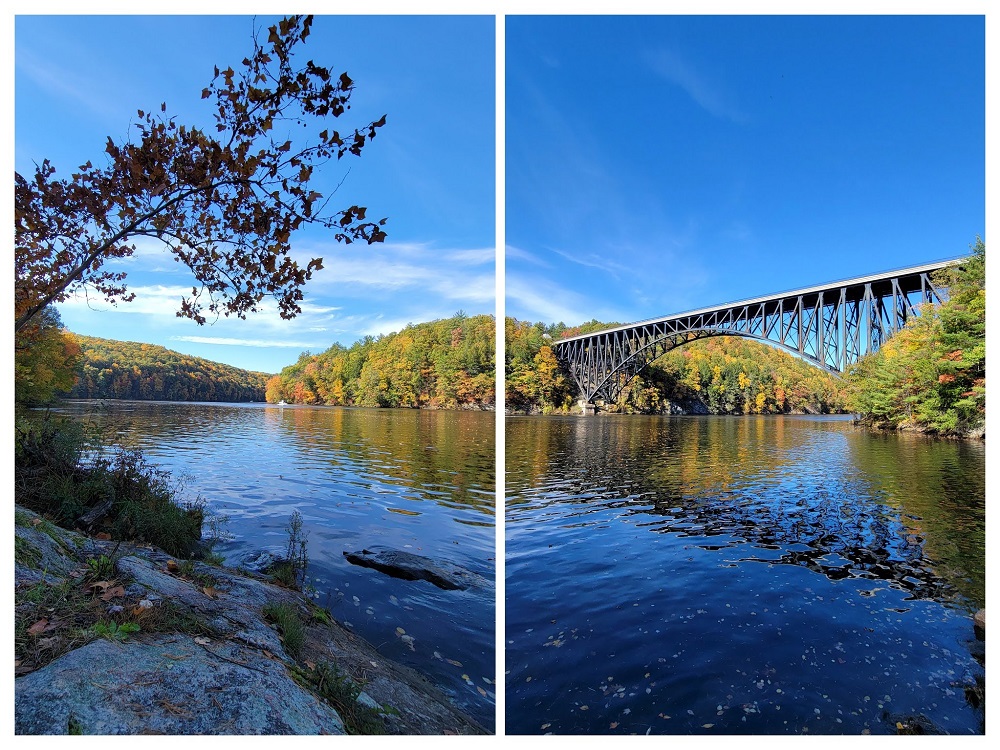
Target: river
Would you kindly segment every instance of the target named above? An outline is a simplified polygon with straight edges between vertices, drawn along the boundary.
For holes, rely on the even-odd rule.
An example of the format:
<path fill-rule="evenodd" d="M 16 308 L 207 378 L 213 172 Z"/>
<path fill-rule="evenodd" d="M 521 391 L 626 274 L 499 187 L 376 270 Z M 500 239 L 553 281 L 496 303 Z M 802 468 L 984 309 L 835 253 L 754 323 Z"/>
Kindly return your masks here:
<path fill-rule="evenodd" d="M 983 734 L 984 644 L 975 637 L 972 614 L 985 605 L 985 450 L 983 444 L 862 431 L 843 417 L 656 417 L 604 416 L 506 418 L 506 731 L 511 734 L 894 734 L 901 731 Z"/>
<path fill-rule="evenodd" d="M 69 402 L 58 410 L 104 426 L 113 442 L 141 449 L 150 462 L 167 470 L 182 484 L 181 498 L 203 497 L 208 511 L 228 519 L 225 529 L 233 538 L 216 549 L 232 564 L 249 552 L 264 549 L 280 555 L 286 550 L 288 521 L 295 509 L 302 513 L 309 560 L 306 582 L 315 601 L 393 660 L 415 668 L 450 695 L 455 703 L 489 729 L 495 725 L 495 590 L 491 587 L 456 591 L 442 590 L 427 582 L 401 580 L 347 563 L 342 553 L 380 544 L 460 565 L 493 581 L 495 576 L 495 425 L 493 413 L 234 404 L 101 401 Z"/>

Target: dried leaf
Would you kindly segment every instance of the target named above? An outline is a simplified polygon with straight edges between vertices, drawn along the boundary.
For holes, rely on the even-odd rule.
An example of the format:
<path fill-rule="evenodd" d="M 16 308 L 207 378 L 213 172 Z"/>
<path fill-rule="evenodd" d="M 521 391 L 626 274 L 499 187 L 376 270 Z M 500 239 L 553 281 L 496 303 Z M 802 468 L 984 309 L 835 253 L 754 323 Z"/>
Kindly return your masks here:
<path fill-rule="evenodd" d="M 111 599 L 124 596 L 125 594 L 125 590 L 123 586 L 118 586 L 108 589 L 100 598 L 104 601 L 108 601 Z"/>
<path fill-rule="evenodd" d="M 27 630 L 28 634 L 35 635 L 39 634 L 45 631 L 48 624 L 48 620 L 44 618 L 31 625 Z"/>
<path fill-rule="evenodd" d="M 167 561 L 166 565 L 168 572 L 174 573 L 178 572 L 179 568 L 178 564 L 175 560 L 171 559 Z"/>
<path fill-rule="evenodd" d="M 401 636 L 405 634 L 406 631 L 401 627 L 397 627 L 395 631 L 397 635 L 397 636 Z"/>
<path fill-rule="evenodd" d="M 105 581 L 96 581 L 98 582 L 93 582 L 88 585 L 88 588 L 93 589 L 99 588 L 103 591 L 107 590 L 111 586 L 111 582 Z"/>
<path fill-rule="evenodd" d="M 309 669 L 313 671 L 315 670 L 315 663 L 312 662 L 307 660 L 305 663 L 308 668 Z"/>
<path fill-rule="evenodd" d="M 481 687 L 477 686 L 477 690 L 484 698 L 488 697 L 488 693 Z"/>
<path fill-rule="evenodd" d="M 109 540 L 112 538 L 110 534 L 106 532 L 99 532 L 96 536 L 97 539 L 104 540 Z"/>
<path fill-rule="evenodd" d="M 453 665 L 454 666 L 458 667 L 462 667 L 463 666 L 461 662 L 451 659 L 445 659 L 446 662 Z"/>
<path fill-rule="evenodd" d="M 194 638 L 194 642 L 199 645 L 207 645 L 211 643 L 211 639 L 206 637 L 199 636 Z"/>
<path fill-rule="evenodd" d="M 209 586 L 203 587 L 203 593 L 212 599 L 218 598 L 220 592 L 216 588 Z"/>

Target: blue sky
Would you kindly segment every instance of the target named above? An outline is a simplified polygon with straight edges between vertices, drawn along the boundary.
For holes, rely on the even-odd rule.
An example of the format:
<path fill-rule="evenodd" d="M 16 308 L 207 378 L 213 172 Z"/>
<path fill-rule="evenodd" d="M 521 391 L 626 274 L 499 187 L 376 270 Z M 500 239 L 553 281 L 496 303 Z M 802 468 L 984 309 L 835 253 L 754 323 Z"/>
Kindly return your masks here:
<path fill-rule="evenodd" d="M 978 235 L 985 237 L 985 37 L 983 17 L 775 17 L 771 16 L 559 17 L 507 16 L 506 35 L 506 314 L 523 320 L 577 324 L 592 319 L 627 322 L 965 254 Z"/>
<path fill-rule="evenodd" d="M 347 346 L 365 335 L 399 331 L 405 324 L 447 317 L 462 309 L 469 315 L 495 312 L 495 22 L 493 16 L 318 16 L 300 57 L 350 74 L 356 83 L 351 112 L 336 121 L 339 130 L 358 127 L 387 114 L 387 122 L 359 159 L 349 156 L 323 173 L 328 190 L 343 180 L 332 205 L 367 205 L 370 217 L 388 217 L 384 245 L 340 245 L 325 233 L 306 230 L 293 240 L 294 252 L 301 257 L 324 257 L 324 267 L 306 287 L 302 316 L 283 322 L 272 308 L 243 320 L 223 318 L 205 327 L 175 316 L 181 295 L 191 287 L 191 275 L 158 245 L 143 246 L 125 266 L 136 301 L 113 308 L 99 299 L 78 297 L 58 306 L 65 326 L 76 333 L 160 344 L 181 352 L 272 373 L 295 361 L 301 350 L 322 351 L 336 341 Z M 181 123 L 212 127 L 211 114 L 199 94 L 212 78 L 214 65 L 236 67 L 251 51 L 252 16 L 20 16 L 15 19 L 15 169 L 26 175 L 45 157 L 65 176 L 90 158 L 99 165 L 108 135 L 121 142 L 139 109 L 152 110 L 164 102 Z M 259 16 L 256 24 L 265 28 L 278 17 Z"/>

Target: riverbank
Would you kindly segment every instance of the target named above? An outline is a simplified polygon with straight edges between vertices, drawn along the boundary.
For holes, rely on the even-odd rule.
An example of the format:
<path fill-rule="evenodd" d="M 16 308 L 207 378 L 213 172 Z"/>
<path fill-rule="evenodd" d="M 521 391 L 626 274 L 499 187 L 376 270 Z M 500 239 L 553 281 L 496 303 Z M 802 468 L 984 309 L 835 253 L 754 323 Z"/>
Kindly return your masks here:
<path fill-rule="evenodd" d="M 257 575 L 198 562 L 178 561 L 156 548 L 93 538 L 57 527 L 33 512 L 15 506 L 15 733 L 22 734 L 485 734 L 486 730 L 451 704 L 445 694 L 412 669 L 391 662 L 299 592 L 275 585 Z"/>

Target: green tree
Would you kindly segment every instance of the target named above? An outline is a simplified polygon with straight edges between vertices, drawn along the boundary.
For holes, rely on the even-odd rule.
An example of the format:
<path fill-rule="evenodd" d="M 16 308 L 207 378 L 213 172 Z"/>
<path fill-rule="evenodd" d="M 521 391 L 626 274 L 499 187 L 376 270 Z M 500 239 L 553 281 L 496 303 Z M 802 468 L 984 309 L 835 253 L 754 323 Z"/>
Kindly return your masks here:
<path fill-rule="evenodd" d="M 178 124 L 162 104 L 156 114 L 139 110 L 136 142 L 117 143 L 109 137 L 106 145 L 107 163 L 99 167 L 88 161 L 67 179 L 57 179 L 55 167 L 45 159 L 30 178 L 15 172 L 15 331 L 19 331 L 51 303 L 66 299 L 75 287 L 90 287 L 112 303 L 133 299 L 125 284 L 125 272 L 108 269 L 108 262 L 133 255 L 137 238 L 155 238 L 192 271 L 195 281 L 191 296 L 182 300 L 178 314 L 204 324 L 206 314 L 245 317 L 266 297 L 273 297 L 283 318 L 301 313 L 302 287 L 323 264 L 317 257 L 302 267 L 290 257 L 292 233 L 308 224 L 324 227 L 340 242 L 382 242 L 384 221 L 366 221 L 367 208 L 355 205 L 333 212 L 327 198 L 315 189 L 314 171 L 331 160 L 360 154 L 386 120 L 385 116 L 343 135 L 327 123 L 348 111 L 354 82 L 345 72 L 338 75 L 310 60 L 302 67 L 293 67 L 293 53 L 309 35 L 313 17 L 292 16 L 269 28 L 266 43 L 253 36 L 253 54 L 243 60 L 241 69 L 218 70 L 201 97 L 215 101 L 215 125 L 212 131 Z"/>
<path fill-rule="evenodd" d="M 49 307 L 44 309 L 32 320 L 31 324 L 22 328 L 15 337 L 15 402 L 21 404 L 43 404 L 51 402 L 59 395 L 70 391 L 76 379 L 76 368 L 80 353 L 80 348 L 72 335 L 63 331 L 60 317 L 57 311 Z"/>
<path fill-rule="evenodd" d="M 893 428 L 907 426 L 944 434 L 969 432 L 981 426 L 985 417 L 985 320 L 986 302 L 985 279 L 985 244 L 978 236 L 968 262 L 943 270 L 935 281 L 949 290 L 948 300 L 939 307 L 925 305 L 920 316 L 912 319 L 876 352 L 863 359 L 849 373 L 849 406 L 869 424 Z"/>

